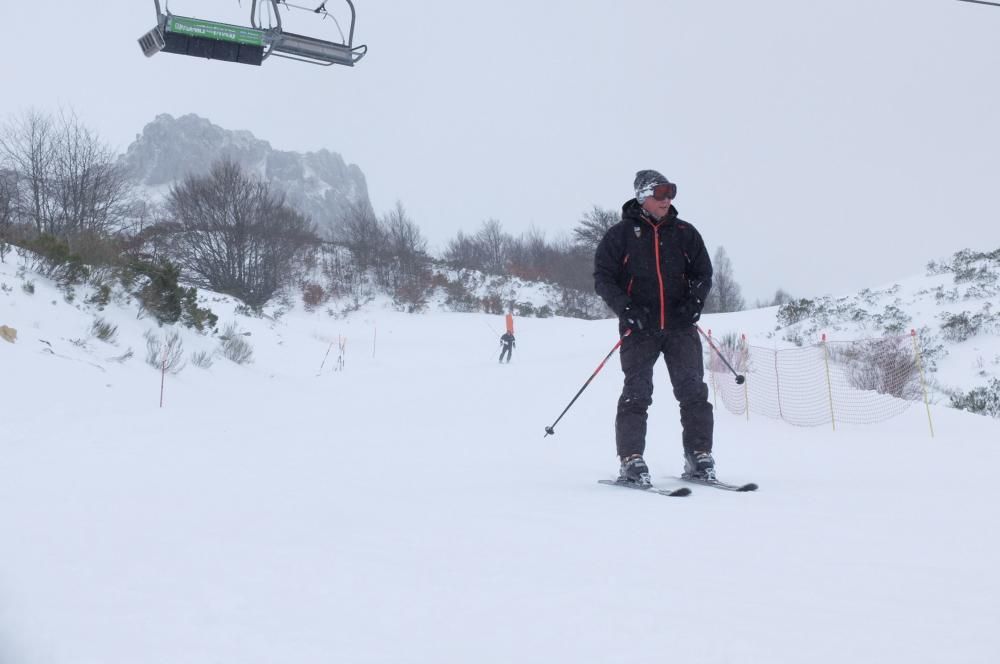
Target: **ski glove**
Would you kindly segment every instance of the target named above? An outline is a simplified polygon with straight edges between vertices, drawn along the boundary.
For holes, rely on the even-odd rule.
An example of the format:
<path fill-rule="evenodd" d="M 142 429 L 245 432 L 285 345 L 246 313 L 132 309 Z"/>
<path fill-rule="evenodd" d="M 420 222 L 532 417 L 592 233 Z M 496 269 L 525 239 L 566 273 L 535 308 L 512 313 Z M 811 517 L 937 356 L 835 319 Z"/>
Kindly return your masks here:
<path fill-rule="evenodd" d="M 685 322 L 692 325 L 696 324 L 699 320 L 703 306 L 703 301 L 692 295 L 680 302 L 677 308 L 678 317 Z"/>
<path fill-rule="evenodd" d="M 620 319 L 623 325 L 634 332 L 639 332 L 645 329 L 649 324 L 650 315 L 648 310 L 644 307 L 640 307 L 629 303 L 625 308 L 621 314 Z"/>

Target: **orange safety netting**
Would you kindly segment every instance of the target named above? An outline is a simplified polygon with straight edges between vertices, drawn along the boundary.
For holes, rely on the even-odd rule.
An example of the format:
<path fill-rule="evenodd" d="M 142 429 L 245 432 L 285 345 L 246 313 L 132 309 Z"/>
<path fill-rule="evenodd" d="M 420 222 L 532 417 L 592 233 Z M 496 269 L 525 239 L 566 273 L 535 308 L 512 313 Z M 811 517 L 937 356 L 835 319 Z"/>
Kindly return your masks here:
<path fill-rule="evenodd" d="M 756 413 L 783 420 L 797 426 L 813 426 L 842 423 L 868 424 L 882 421 L 900 414 L 924 395 L 918 349 L 910 336 L 896 336 L 850 341 L 826 341 L 810 346 L 778 350 L 747 344 L 745 337 L 738 340 L 731 336 L 722 340 L 713 339 L 716 346 L 737 372 L 746 376 L 745 384 L 737 385 L 732 374 L 711 348 L 706 345 L 708 373 L 706 377 L 713 390 L 716 402 L 735 414 Z"/>

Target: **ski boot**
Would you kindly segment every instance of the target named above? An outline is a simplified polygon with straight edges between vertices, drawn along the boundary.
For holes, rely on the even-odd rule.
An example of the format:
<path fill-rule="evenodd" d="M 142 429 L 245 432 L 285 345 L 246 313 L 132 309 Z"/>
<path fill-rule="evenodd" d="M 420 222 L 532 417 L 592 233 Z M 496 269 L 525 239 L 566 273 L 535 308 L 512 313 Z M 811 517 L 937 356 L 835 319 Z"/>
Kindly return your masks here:
<path fill-rule="evenodd" d="M 715 473 L 715 462 L 710 452 L 700 451 L 686 451 L 684 456 L 685 460 L 683 478 L 709 481 L 713 482 L 717 480 Z"/>
<path fill-rule="evenodd" d="M 692 451 L 684 450 L 684 473 L 681 477 L 686 479 L 705 480 L 712 482 L 716 482 L 715 471 L 715 459 L 712 458 L 712 452 Z"/>
<path fill-rule="evenodd" d="M 649 469 L 642 456 L 638 454 L 633 454 L 628 457 L 623 459 L 621 463 L 618 481 L 619 483 L 635 485 L 642 487 L 647 487 L 651 486 L 651 478 Z"/>

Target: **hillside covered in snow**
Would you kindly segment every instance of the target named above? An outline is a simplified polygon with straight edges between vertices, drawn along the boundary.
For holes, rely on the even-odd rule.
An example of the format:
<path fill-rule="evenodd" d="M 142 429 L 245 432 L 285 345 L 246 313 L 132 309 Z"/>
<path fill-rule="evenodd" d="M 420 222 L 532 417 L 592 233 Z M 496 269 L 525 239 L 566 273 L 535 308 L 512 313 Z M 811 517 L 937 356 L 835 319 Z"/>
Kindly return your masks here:
<path fill-rule="evenodd" d="M 615 321 L 516 316 L 517 347 L 510 365 L 497 365 L 502 315 L 451 312 L 433 302 L 421 315 L 398 312 L 389 300 L 374 299 L 353 310 L 308 309 L 294 298 L 253 313 L 231 298 L 200 291 L 197 303 L 218 317 L 214 330 L 160 325 L 122 290 L 63 289 L 9 257 L 0 267 L 0 324 L 18 330 L 14 341 L 0 340 L 0 518 L 6 536 L 0 555 L 0 657 L 5 664 L 277 662 L 611 662 L 635 657 L 696 662 L 993 663 L 1000 654 L 1000 638 L 992 627 L 1000 584 L 994 558 L 998 538 L 991 528 L 1000 494 L 991 473 L 1000 461 L 997 420 L 932 404 L 937 435 L 929 437 L 923 412 L 915 407 L 878 424 L 801 428 L 770 418 L 738 416 L 716 409 L 716 457 L 722 479 L 760 483 L 755 494 L 732 494 L 696 486 L 688 498 L 667 498 L 597 485 L 616 472 L 613 421 L 622 376 L 613 358 L 549 437 L 542 435 L 616 339 Z M 823 328 L 831 335 L 875 334 L 892 325 L 928 327 L 948 352 L 937 357 L 939 383 L 970 390 L 995 368 L 997 350 L 984 318 L 978 332 L 952 341 L 941 326 L 965 310 L 973 321 L 996 300 L 952 268 L 843 300 L 814 300 L 806 316 L 783 324 L 776 309 L 706 316 L 703 326 L 793 348 Z M 673 486 L 681 465 L 680 430 L 665 371 L 658 367 L 646 456 L 658 485 Z"/>

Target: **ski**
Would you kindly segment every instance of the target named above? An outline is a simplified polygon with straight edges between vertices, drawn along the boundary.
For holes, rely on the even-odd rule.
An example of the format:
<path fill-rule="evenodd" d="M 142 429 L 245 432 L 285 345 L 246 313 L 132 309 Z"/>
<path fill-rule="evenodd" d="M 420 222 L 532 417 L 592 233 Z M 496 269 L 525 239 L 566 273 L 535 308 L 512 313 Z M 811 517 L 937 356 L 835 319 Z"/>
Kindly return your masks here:
<path fill-rule="evenodd" d="M 750 492 L 755 491 L 760 487 L 755 483 L 748 483 L 740 485 L 727 483 L 716 480 L 708 480 L 682 475 L 680 477 L 674 478 L 683 481 L 728 491 L 743 492 Z"/>
<path fill-rule="evenodd" d="M 632 483 L 615 480 L 598 480 L 598 483 L 613 486 L 637 490 L 660 495 L 672 497 L 683 497 L 691 494 L 691 489 L 684 487 L 670 489 L 653 486 L 643 486 Z"/>

